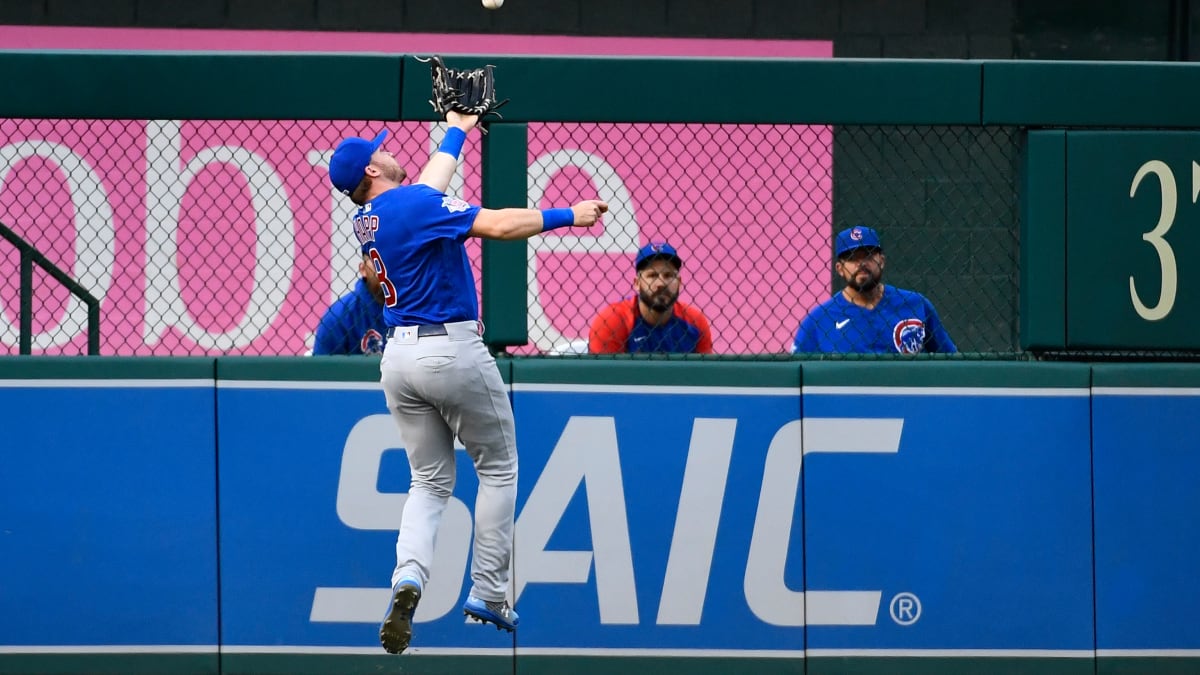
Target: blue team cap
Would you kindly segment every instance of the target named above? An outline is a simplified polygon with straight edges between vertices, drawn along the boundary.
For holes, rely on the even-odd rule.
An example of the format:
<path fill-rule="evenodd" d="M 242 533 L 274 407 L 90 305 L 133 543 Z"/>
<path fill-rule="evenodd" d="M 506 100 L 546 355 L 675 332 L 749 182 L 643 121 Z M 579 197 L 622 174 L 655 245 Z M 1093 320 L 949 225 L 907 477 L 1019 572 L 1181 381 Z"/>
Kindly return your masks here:
<path fill-rule="evenodd" d="M 874 229 L 861 225 L 857 225 L 838 233 L 835 244 L 835 255 L 839 258 L 845 254 L 864 247 L 882 249 L 879 236 Z"/>
<path fill-rule="evenodd" d="M 330 180 L 334 187 L 345 195 L 351 195 L 362 180 L 366 167 L 370 164 L 371 157 L 384 141 L 388 134 L 386 130 L 379 133 L 372 141 L 362 138 L 354 137 L 346 138 L 339 143 L 330 160 L 329 169 Z"/>
<path fill-rule="evenodd" d="M 640 271 L 651 261 L 657 259 L 664 259 L 669 260 L 676 269 L 680 269 L 682 265 L 682 261 L 675 248 L 666 243 L 650 243 L 640 249 L 635 260 L 635 270 Z"/>

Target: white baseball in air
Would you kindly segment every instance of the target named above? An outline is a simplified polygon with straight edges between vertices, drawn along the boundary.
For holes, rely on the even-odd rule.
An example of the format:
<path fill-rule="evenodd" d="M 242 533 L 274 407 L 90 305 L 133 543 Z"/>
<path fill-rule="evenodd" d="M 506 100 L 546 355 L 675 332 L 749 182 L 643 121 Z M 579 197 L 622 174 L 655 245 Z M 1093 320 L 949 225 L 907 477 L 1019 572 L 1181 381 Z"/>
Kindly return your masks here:
<path fill-rule="evenodd" d="M 503 4 L 504 0 L 481 0 L 483 7 L 494 10 L 500 8 Z"/>

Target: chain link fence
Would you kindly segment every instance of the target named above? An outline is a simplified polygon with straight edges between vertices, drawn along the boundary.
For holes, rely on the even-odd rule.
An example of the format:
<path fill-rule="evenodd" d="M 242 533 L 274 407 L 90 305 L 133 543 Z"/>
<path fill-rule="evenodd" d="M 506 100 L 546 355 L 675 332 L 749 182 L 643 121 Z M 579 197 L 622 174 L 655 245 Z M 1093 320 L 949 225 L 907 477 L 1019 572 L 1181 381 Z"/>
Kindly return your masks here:
<path fill-rule="evenodd" d="M 715 353 L 762 354 L 789 352 L 800 321 L 810 309 L 840 290 L 843 282 L 834 272 L 832 237 L 842 228 L 865 223 L 881 233 L 887 258 L 885 283 L 922 292 L 932 300 L 961 351 L 994 356 L 1017 352 L 1018 217 L 1016 188 L 1017 132 L 1013 128 L 724 125 L 531 124 L 530 161 L 531 205 L 543 208 L 593 193 L 613 205 L 604 232 L 584 236 L 552 233 L 532 242 L 530 264 L 531 342 L 544 353 L 582 353 L 597 313 L 613 302 L 636 303 L 635 254 L 647 242 L 670 243 L 682 257 L 678 298 L 701 311 L 709 321 Z"/>
<path fill-rule="evenodd" d="M 861 223 L 879 231 L 887 258 L 885 283 L 921 292 L 932 301 L 960 351 L 985 358 L 1017 354 L 1018 223 L 1016 190 L 1018 129 L 998 127 L 555 123 L 528 124 L 528 206 L 544 208 L 600 197 L 613 206 L 602 226 L 588 231 L 557 230 L 529 240 L 528 345 L 509 349 L 518 355 L 583 353 L 594 317 L 611 302 L 633 302 L 635 252 L 649 242 L 669 242 L 683 258 L 678 298 L 707 316 L 715 354 L 787 354 L 800 321 L 810 309 L 842 288 L 834 269 L 832 238 L 839 229 Z M 0 120 L 0 219 L 101 300 L 101 353 L 108 355 L 292 355 L 308 353 L 322 313 L 357 282 L 359 254 L 349 224 L 353 206 L 328 185 L 326 166 L 333 148 L 344 135 L 370 136 L 385 127 L 393 134 L 386 146 L 414 176 L 440 140 L 441 126 L 418 122 Z M 34 281 L 33 354 L 85 354 L 86 310 L 52 279 L 37 270 Z M 0 353 L 17 354 L 19 292 L 17 252 L 0 241 Z M 450 191 L 475 204 L 481 201 L 480 144 L 474 135 Z M 480 243 L 472 239 L 468 249 L 479 277 Z"/>
<path fill-rule="evenodd" d="M 385 126 L 393 134 L 387 146 L 403 164 L 417 171 L 441 137 L 440 127 L 418 122 L 232 121 L 1 120 L 0 133 L 0 219 L 101 300 L 101 353 L 108 355 L 297 355 L 311 350 L 314 331 L 325 309 L 357 283 L 359 252 L 349 224 L 354 205 L 332 191 L 327 178 L 328 159 L 337 142 L 346 135 L 372 135 Z M 86 350 L 86 313 L 82 305 L 39 269 L 34 272 L 33 354 L 81 354 Z M 17 354 L 18 254 L 0 242 L 0 351 Z M 478 140 L 468 143 L 461 176 L 450 188 L 477 204 L 480 198 Z M 479 260 L 479 243 L 470 243 L 473 260 Z"/>

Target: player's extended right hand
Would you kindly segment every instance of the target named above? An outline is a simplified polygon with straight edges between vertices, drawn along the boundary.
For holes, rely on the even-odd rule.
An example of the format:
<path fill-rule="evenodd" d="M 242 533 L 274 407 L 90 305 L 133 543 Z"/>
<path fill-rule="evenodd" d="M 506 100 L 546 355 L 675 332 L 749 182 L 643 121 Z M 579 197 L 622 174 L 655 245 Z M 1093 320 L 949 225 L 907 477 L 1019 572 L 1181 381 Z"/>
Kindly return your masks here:
<path fill-rule="evenodd" d="M 608 211 L 609 207 L 607 203 L 599 200 L 586 200 L 571 207 L 574 213 L 574 221 L 573 226 L 585 228 L 590 227 L 596 223 L 604 213 Z"/>

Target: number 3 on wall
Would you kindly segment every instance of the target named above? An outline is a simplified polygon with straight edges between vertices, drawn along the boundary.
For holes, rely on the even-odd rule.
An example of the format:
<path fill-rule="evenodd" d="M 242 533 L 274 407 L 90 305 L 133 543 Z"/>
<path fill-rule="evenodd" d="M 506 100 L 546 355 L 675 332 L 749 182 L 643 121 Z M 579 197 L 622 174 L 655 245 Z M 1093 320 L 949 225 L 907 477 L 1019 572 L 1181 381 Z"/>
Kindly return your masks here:
<path fill-rule="evenodd" d="M 1163 238 L 1172 226 L 1176 215 L 1178 198 L 1175 177 L 1167 164 L 1159 160 L 1151 160 L 1141 166 L 1133 179 L 1130 190 L 1130 198 L 1134 197 L 1142 180 L 1149 173 L 1155 174 L 1160 185 L 1161 203 L 1159 219 L 1154 229 L 1142 235 L 1142 239 L 1153 246 L 1159 258 L 1161 276 L 1160 293 L 1157 303 L 1152 307 L 1147 307 L 1137 293 L 1134 277 L 1129 277 L 1130 296 L 1135 310 L 1139 316 L 1148 321 L 1156 321 L 1165 318 L 1172 309 L 1176 298 L 1178 276 L 1175 256 L 1172 248 Z M 1192 161 L 1192 175 L 1193 181 L 1192 202 L 1195 203 L 1200 192 L 1200 165 Z"/>

